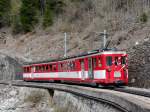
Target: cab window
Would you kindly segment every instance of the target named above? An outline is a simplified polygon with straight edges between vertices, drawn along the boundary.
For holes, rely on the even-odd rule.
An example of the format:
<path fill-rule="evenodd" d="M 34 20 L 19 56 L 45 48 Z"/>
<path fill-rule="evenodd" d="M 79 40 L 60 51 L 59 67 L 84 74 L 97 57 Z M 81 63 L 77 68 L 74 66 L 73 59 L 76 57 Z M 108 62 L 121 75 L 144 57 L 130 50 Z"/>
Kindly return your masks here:
<path fill-rule="evenodd" d="M 126 57 L 124 56 L 122 57 L 121 58 L 121 64 L 126 64 Z"/>
<path fill-rule="evenodd" d="M 112 57 L 111 56 L 107 56 L 106 58 L 106 62 L 107 66 L 111 66 L 112 64 Z"/>
<path fill-rule="evenodd" d="M 99 56 L 98 61 L 98 66 L 101 67 L 102 67 L 101 58 Z"/>
<path fill-rule="evenodd" d="M 115 65 L 118 65 L 118 57 L 115 57 Z"/>

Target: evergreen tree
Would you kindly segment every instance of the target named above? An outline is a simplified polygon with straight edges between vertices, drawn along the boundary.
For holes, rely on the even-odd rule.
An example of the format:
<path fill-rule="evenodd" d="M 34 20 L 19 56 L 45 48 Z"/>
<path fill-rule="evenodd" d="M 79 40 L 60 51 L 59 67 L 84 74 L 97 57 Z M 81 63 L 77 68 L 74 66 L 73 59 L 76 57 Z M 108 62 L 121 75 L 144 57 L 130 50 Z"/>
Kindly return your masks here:
<path fill-rule="evenodd" d="M 43 26 L 46 27 L 52 25 L 53 21 L 53 15 L 52 6 L 53 0 L 51 1 L 52 0 L 47 0 L 46 3 L 46 5 L 43 19 Z"/>
<path fill-rule="evenodd" d="M 24 31 L 26 32 L 33 31 L 31 30 L 35 27 L 34 26 L 38 21 L 37 12 L 39 11 L 37 11 L 39 8 L 39 1 L 37 0 L 22 0 L 22 5 L 20 11 L 20 17 L 22 25 Z"/>
<path fill-rule="evenodd" d="M 47 27 L 53 24 L 53 18 L 54 16 L 59 14 L 63 12 L 63 8 L 64 4 L 62 0 L 46 0 L 46 2 L 44 15 L 43 19 L 44 17 L 43 22 L 43 26 L 46 27 Z"/>
<path fill-rule="evenodd" d="M 1 27 L 5 25 L 9 25 L 10 23 L 10 12 L 9 14 L 10 8 L 10 1 L 12 0 L 0 0 L 0 27 Z"/>

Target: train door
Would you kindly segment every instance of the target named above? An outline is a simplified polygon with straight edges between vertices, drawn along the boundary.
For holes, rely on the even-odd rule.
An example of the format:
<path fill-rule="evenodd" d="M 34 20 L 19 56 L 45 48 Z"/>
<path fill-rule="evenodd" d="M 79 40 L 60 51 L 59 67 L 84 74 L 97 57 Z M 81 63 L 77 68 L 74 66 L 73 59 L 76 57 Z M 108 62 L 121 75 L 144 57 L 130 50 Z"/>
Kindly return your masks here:
<path fill-rule="evenodd" d="M 85 69 L 84 60 L 83 58 L 80 62 L 81 70 L 81 76 L 82 80 L 85 80 L 86 76 L 85 78 Z"/>
<path fill-rule="evenodd" d="M 88 75 L 90 79 L 94 79 L 93 68 L 93 59 L 92 58 L 88 58 Z"/>

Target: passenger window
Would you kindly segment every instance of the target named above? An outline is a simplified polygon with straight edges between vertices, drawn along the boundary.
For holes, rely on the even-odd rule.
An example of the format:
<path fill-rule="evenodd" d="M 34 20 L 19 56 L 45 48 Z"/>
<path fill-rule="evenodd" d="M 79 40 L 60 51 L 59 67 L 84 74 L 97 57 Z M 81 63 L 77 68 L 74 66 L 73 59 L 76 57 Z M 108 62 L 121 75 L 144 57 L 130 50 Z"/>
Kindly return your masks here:
<path fill-rule="evenodd" d="M 112 57 L 111 56 L 107 56 L 106 58 L 106 62 L 107 66 L 111 66 L 112 64 Z"/>
<path fill-rule="evenodd" d="M 58 66 L 58 70 L 61 71 L 61 64 L 59 62 Z"/>
<path fill-rule="evenodd" d="M 48 65 L 46 65 L 46 71 L 50 70 L 49 69 Z"/>
<path fill-rule="evenodd" d="M 56 65 L 53 65 L 53 71 L 56 71 Z"/>
<path fill-rule="evenodd" d="M 38 68 L 38 66 L 35 67 L 36 71 L 40 70 Z"/>
<path fill-rule="evenodd" d="M 115 65 L 118 65 L 118 57 L 115 57 Z"/>
<path fill-rule="evenodd" d="M 26 73 L 26 68 L 24 68 L 24 72 Z"/>
<path fill-rule="evenodd" d="M 45 66 L 43 65 L 42 64 L 41 71 L 45 71 Z"/>
<path fill-rule="evenodd" d="M 126 64 L 126 57 L 121 57 L 121 62 L 122 66 L 124 64 Z"/>
<path fill-rule="evenodd" d="M 29 71 L 29 67 L 27 67 L 27 73 L 29 73 L 30 69 Z"/>
<path fill-rule="evenodd" d="M 101 62 L 101 58 L 98 58 L 98 66 L 101 67 L 102 66 Z"/>
<path fill-rule="evenodd" d="M 52 71 L 52 65 L 49 65 L 50 71 Z"/>
<path fill-rule="evenodd" d="M 95 69 L 97 65 L 96 61 L 96 58 L 93 58 L 93 65 Z"/>

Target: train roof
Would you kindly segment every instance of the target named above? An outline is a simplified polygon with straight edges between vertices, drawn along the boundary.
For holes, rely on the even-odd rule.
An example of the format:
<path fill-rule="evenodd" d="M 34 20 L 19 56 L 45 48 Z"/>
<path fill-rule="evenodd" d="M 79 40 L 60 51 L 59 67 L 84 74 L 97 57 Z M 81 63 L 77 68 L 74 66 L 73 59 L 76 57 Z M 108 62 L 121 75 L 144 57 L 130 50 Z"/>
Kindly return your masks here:
<path fill-rule="evenodd" d="M 96 54 L 117 54 L 115 53 L 120 54 L 126 54 L 126 52 L 125 51 L 121 51 L 116 49 L 100 49 L 102 50 L 98 49 L 96 50 L 91 51 L 87 52 L 84 52 L 80 54 L 75 56 L 71 56 L 65 57 L 58 59 L 50 59 L 42 61 L 30 62 L 24 63 L 25 66 L 29 65 L 38 64 L 43 64 L 53 62 L 66 60 L 74 58 L 81 58 L 85 56 L 88 56 Z"/>

